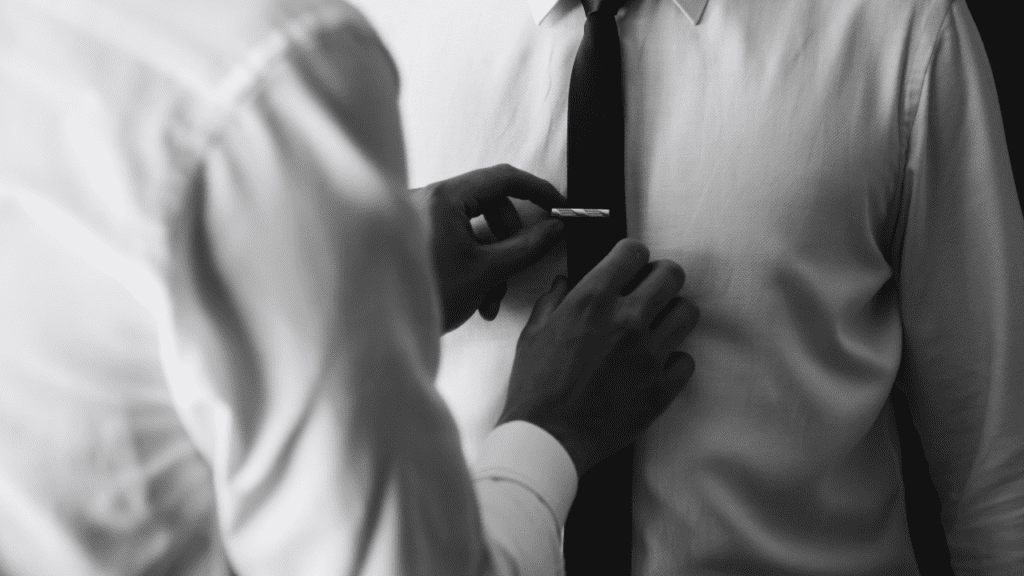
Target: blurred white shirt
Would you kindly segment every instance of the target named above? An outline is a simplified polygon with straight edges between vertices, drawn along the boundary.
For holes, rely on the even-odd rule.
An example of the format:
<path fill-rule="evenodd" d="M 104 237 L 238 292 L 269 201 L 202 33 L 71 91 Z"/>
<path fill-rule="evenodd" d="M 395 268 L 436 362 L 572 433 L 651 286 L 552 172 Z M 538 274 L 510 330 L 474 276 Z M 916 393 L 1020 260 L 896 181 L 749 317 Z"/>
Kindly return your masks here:
<path fill-rule="evenodd" d="M 262 0 L 10 0 L 0 3 L 0 399 L 0 573 L 10 575 L 228 574 L 229 561 L 237 575 L 556 574 L 560 568 L 560 530 L 576 487 L 572 461 L 552 437 L 525 422 L 508 423 L 491 433 L 470 477 L 451 416 L 433 386 L 439 355 L 439 312 L 424 226 L 405 199 L 406 171 L 397 105 L 398 77 L 388 53 L 362 17 L 344 3 Z"/>
<path fill-rule="evenodd" d="M 854 0 L 832 1 L 631 0 L 618 15 L 625 85 L 627 211 L 629 234 L 650 246 L 653 257 L 674 259 L 688 272 L 683 294 L 701 308 L 701 321 L 683 346 L 696 360 L 696 372 L 683 393 L 640 441 L 634 488 L 636 576 L 754 574 L 917 575 L 907 528 L 895 425 L 887 399 L 894 381 L 907 392 L 939 495 L 954 567 L 959 574 L 1024 575 L 1024 223 L 1012 179 L 993 79 L 975 24 L 962 0 Z M 566 108 L 570 73 L 586 21 L 578 0 L 443 1 L 355 0 L 389 45 L 403 79 L 401 100 L 411 184 L 417 186 L 504 161 L 565 187 Z M 512 282 L 498 319 L 489 323 L 476 318 L 444 337 L 438 387 L 454 411 L 467 455 L 473 456 L 502 406 L 517 339 L 534 299 L 564 267 L 564 254 L 556 254 Z"/>

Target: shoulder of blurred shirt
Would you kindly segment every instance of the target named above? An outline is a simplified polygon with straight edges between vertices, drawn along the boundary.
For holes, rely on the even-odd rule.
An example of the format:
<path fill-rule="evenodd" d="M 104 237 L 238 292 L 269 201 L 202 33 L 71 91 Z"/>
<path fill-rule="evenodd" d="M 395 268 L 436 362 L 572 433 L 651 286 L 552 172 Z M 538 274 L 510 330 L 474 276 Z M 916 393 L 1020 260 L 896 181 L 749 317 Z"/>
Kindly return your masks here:
<path fill-rule="evenodd" d="M 319 62 L 340 58 L 358 60 L 383 53 L 396 91 L 398 78 L 389 54 L 361 13 L 346 2 L 297 0 L 14 0 L 0 3 L 0 126 L 0 181 L 5 183 L 3 195 L 12 192 L 43 198 L 59 205 L 127 254 L 152 261 L 163 244 L 160 221 L 175 205 L 200 156 L 246 98 L 258 92 L 282 65 L 309 51 L 319 54 Z"/>

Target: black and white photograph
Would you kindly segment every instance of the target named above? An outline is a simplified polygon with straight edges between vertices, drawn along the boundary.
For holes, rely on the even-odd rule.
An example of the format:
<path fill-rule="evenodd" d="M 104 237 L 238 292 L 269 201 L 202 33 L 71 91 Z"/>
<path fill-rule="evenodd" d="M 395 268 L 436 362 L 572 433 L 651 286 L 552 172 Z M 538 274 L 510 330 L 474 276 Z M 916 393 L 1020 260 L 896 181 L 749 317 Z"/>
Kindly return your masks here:
<path fill-rule="evenodd" d="M 1024 216 L 1021 187 L 1024 27 L 1012 2 L 946 0 L 0 0 L 0 576 L 1024 576 Z"/>

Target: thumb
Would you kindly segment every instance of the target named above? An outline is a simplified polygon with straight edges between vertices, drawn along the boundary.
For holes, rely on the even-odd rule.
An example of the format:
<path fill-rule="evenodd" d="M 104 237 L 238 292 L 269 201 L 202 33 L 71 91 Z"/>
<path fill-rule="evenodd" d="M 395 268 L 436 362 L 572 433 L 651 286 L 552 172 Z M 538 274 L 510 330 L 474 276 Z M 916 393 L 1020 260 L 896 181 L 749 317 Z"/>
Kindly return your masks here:
<path fill-rule="evenodd" d="M 494 320 L 500 310 L 501 301 L 504 297 L 507 291 L 507 283 L 503 282 L 486 294 L 481 304 L 478 308 L 481 317 L 488 321 Z"/>
<path fill-rule="evenodd" d="M 560 238 L 565 226 L 560 220 L 546 220 L 522 230 L 512 237 L 490 244 L 482 245 L 479 249 L 487 263 L 482 279 L 486 285 L 496 285 L 504 281 L 524 268 L 540 259 Z"/>
<path fill-rule="evenodd" d="M 568 283 L 566 277 L 562 275 L 557 275 L 553 281 L 549 291 L 539 297 L 535 304 L 527 325 L 543 324 L 563 300 L 568 292 Z"/>

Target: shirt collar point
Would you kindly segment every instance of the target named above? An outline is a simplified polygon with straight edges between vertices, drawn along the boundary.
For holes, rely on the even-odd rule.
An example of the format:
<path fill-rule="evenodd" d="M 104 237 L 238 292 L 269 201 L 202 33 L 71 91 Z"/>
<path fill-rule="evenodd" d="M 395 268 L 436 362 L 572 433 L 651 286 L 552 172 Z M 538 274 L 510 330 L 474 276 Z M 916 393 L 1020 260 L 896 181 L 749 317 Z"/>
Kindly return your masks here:
<path fill-rule="evenodd" d="M 695 26 L 699 24 L 708 2 L 708 0 L 673 0 L 677 7 L 684 12 Z"/>
<path fill-rule="evenodd" d="M 528 7 L 535 22 L 535 24 L 540 25 L 541 23 L 552 10 L 559 0 L 527 0 Z"/>
<path fill-rule="evenodd" d="M 699 24 L 708 2 L 708 0 L 673 0 L 677 7 L 684 12 L 695 26 Z M 557 4 L 559 0 L 527 0 L 528 6 L 536 25 L 540 25 Z"/>

